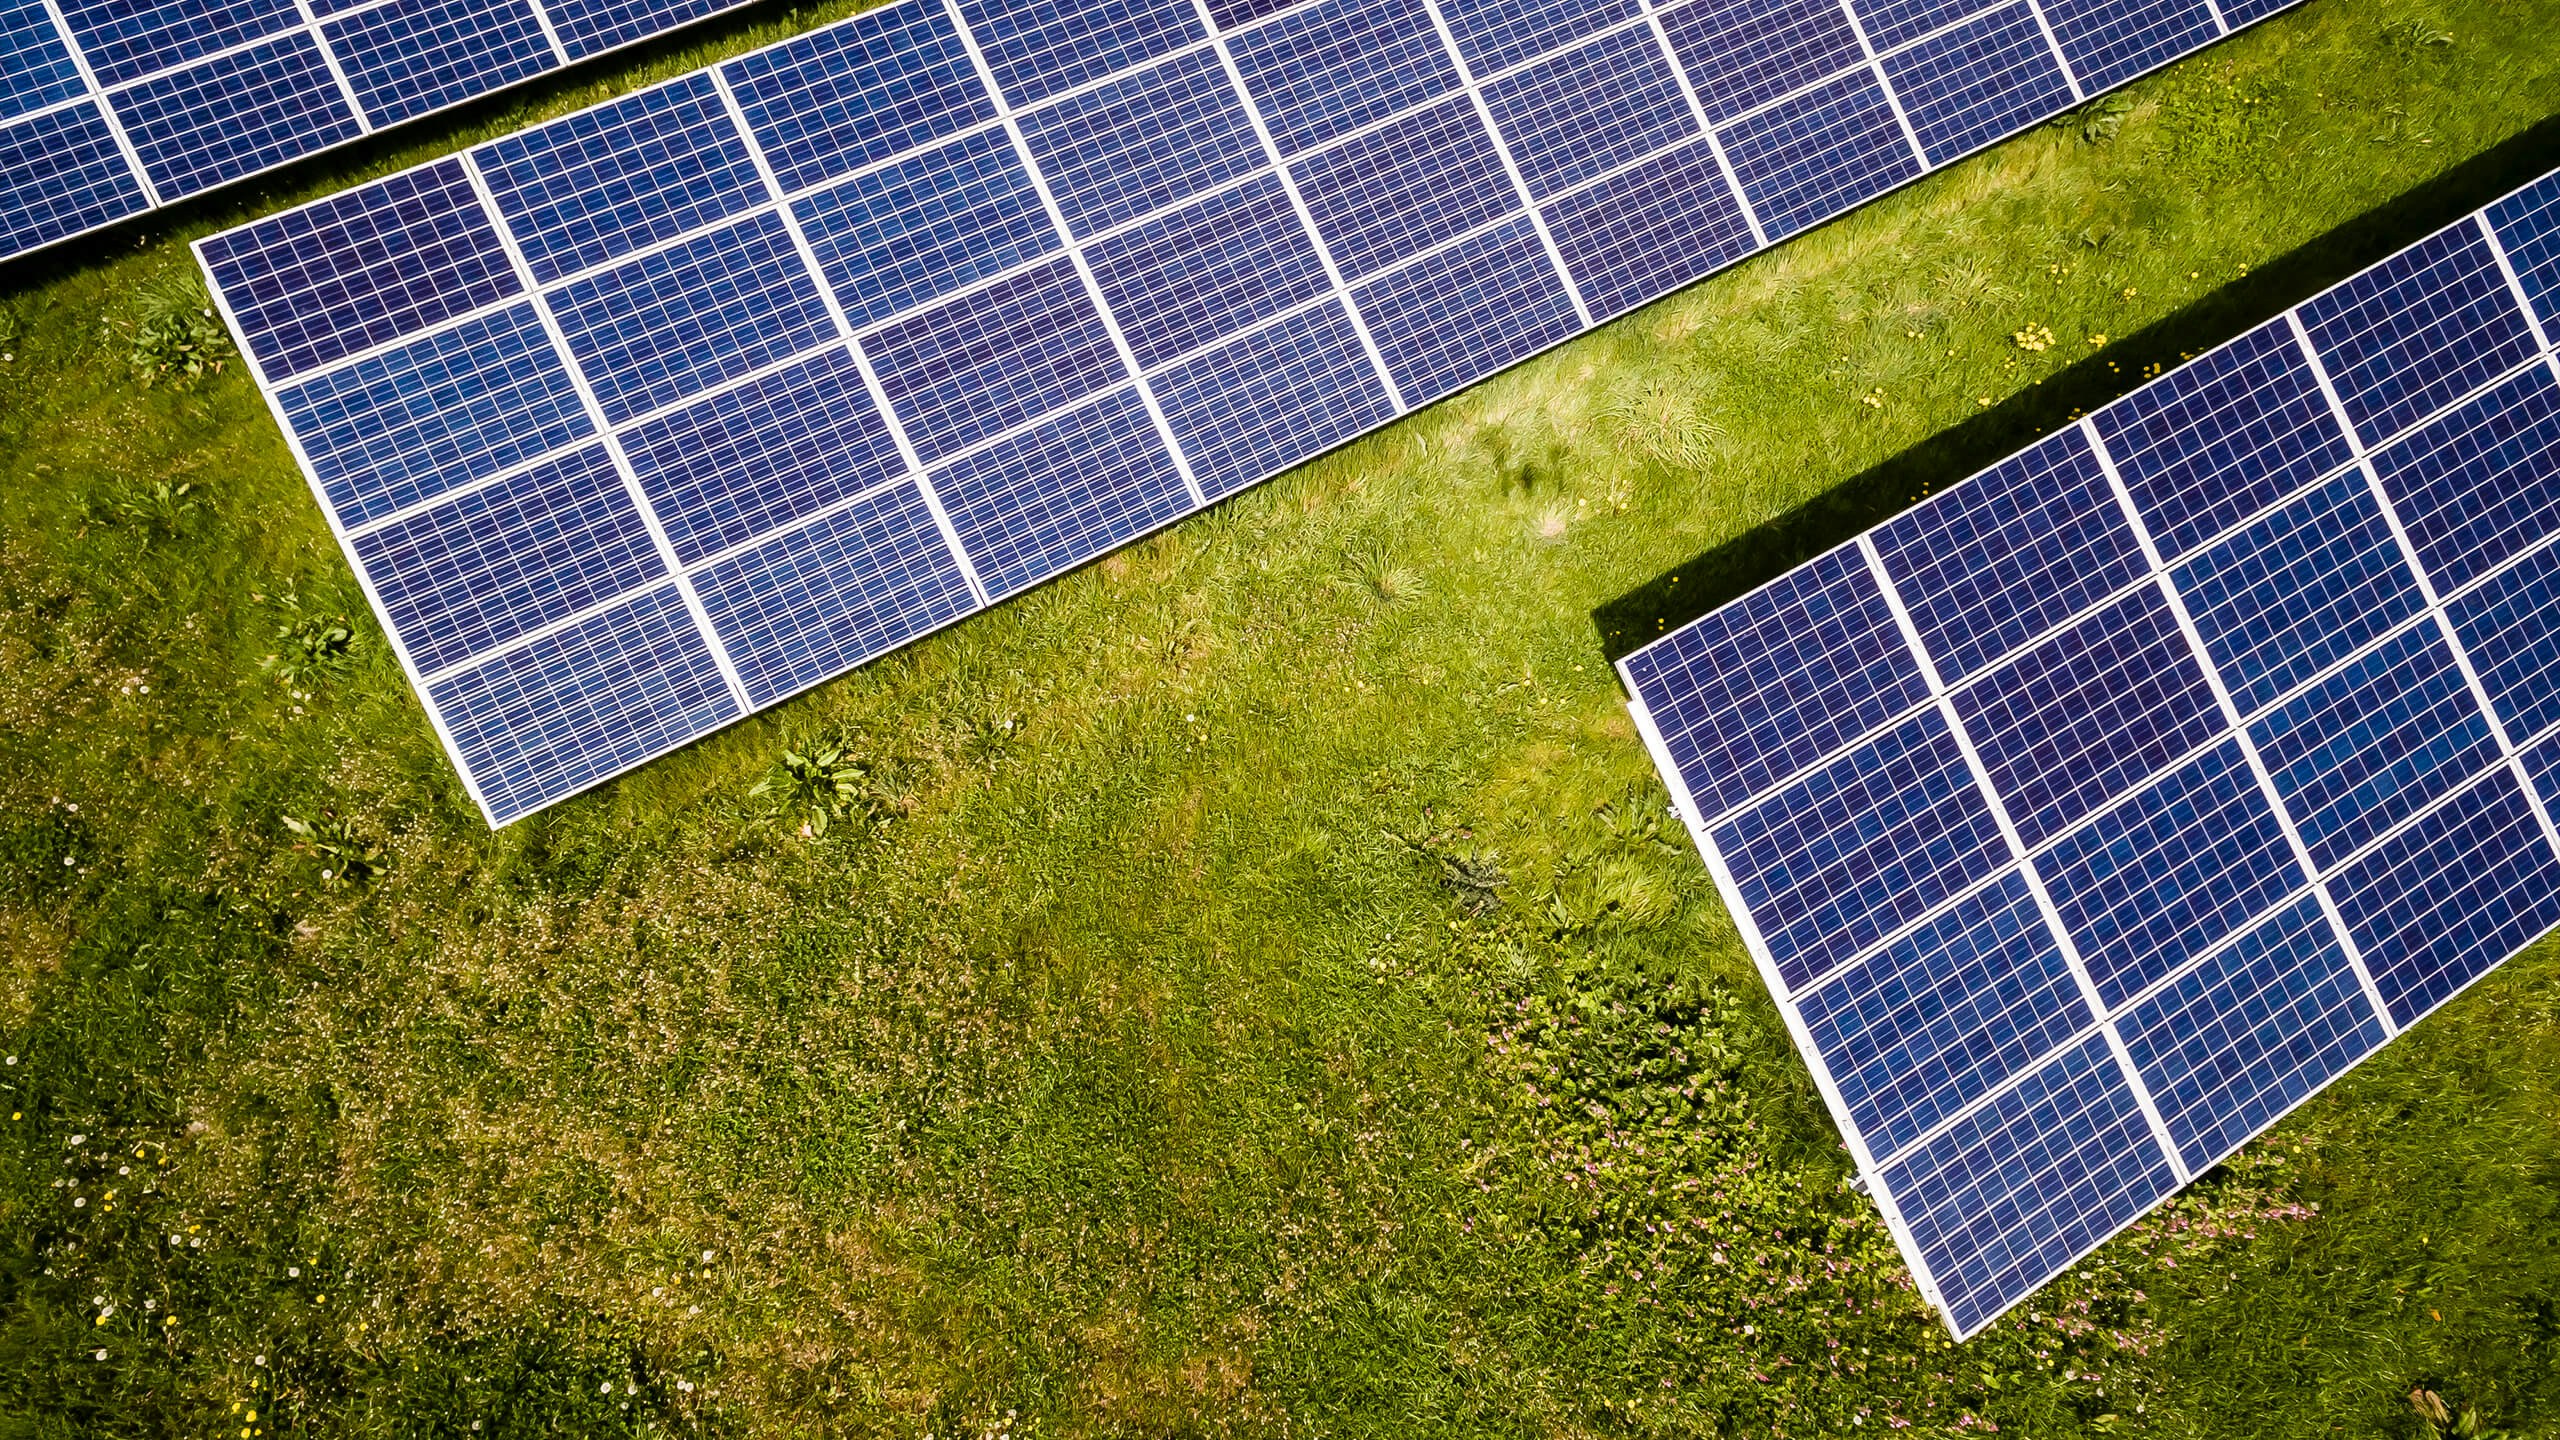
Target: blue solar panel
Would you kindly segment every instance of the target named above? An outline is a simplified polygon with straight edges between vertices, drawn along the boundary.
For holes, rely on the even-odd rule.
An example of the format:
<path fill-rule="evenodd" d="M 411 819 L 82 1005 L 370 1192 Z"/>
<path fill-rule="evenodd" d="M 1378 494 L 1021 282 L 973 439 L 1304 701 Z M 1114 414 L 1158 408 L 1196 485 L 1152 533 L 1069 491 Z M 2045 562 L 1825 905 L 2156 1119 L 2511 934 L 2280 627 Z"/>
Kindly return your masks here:
<path fill-rule="evenodd" d="M 1995 870 L 2010 858 L 2004 841 L 1943 718 L 1931 710 L 1911 719 L 1733 817 L 1716 831 L 1716 841 L 1753 916 L 1774 967 L 1791 991 L 1802 987 Z"/>
<path fill-rule="evenodd" d="M 920 455 L 928 464 L 1127 378 L 1104 324 L 1071 264 L 1061 259 L 1012 276 L 884 328 L 864 342 L 889 400 L 901 415 Z"/>
<path fill-rule="evenodd" d="M 930 0 L 905 0 L 731 61 L 720 67 L 767 161 L 786 190 L 795 192 L 994 118 L 996 111 L 946 10 Z"/>
<path fill-rule="evenodd" d="M 1956 693 L 1954 702 L 2021 837 L 2031 847 L 2071 826 L 2106 801 L 2131 789 L 2223 728 L 2221 714 L 2200 668 L 2162 597 L 2146 588 L 2064 629 Z"/>
<path fill-rule="evenodd" d="M 2124 521 L 2107 478 L 2083 434 L 2076 430 L 2061 432 L 1877 530 L 1875 546 L 1941 679 L 1951 683 L 1974 674 L 2140 577 L 2147 569 L 2138 541 Z"/>
<path fill-rule="evenodd" d="M 1632 18 L 1640 12 L 1636 0 L 1444 0 L 1440 7 L 1464 62 L 1472 74 L 1481 77 L 1503 71 Z"/>
<path fill-rule="evenodd" d="M 1302 162 L 1295 170 L 1308 209 L 1343 274 L 1365 276 L 1481 226 L 1521 206 L 1491 136 L 1472 104 L 1457 97 Z"/>
<path fill-rule="evenodd" d="M 1862 70 L 1781 102 L 1726 129 L 1721 138 L 1743 190 L 1772 240 L 1797 233 L 1922 173 L 1882 87 L 1870 72 Z"/>
<path fill-rule="evenodd" d="M 547 284 L 762 204 L 767 197 L 752 159 L 708 76 L 694 75 L 479 148 L 473 158 L 537 283 Z"/>
<path fill-rule="evenodd" d="M 564 63 L 707 16 L 742 0 L 308 0 L 63 0 L 57 21 L 37 0 L 0 0 L 0 121 L 24 117 L 0 129 L 0 258 L 41 246 L 549 72 Z"/>
<path fill-rule="evenodd" d="M 1393 418 L 1395 408 L 1340 304 L 1329 303 L 1283 319 L 1168 370 L 1156 386 L 1177 442 L 1191 458 L 1195 475 L 1209 499 L 1217 499 Z"/>
<path fill-rule="evenodd" d="M 43 5 L 32 0 L 13 0 L 0 6 L 0 119 L 85 95 L 87 89 L 78 65 Z M 18 170 L 11 166 L 1 173 L 16 175 Z"/>
<path fill-rule="evenodd" d="M 664 577 L 665 567 L 603 446 L 593 445 L 361 535 L 353 542 L 416 667 L 432 675 L 594 604 Z"/>
<path fill-rule="evenodd" d="M 2191 1173 L 2203 1172 L 2387 1038 L 2384 1027 L 2316 901 L 2304 898 L 2182 976 L 2126 1016 L 2124 1039 Z"/>
<path fill-rule="evenodd" d="M 2351 471 L 2259 519 L 2178 569 L 2175 580 L 2199 634 L 2241 713 L 2253 714 L 2296 686 L 2366 646 L 2418 613 L 2426 602 L 2361 472 Z"/>
<path fill-rule="evenodd" d="M 1652 716 L 1686 791 L 1702 806 L 1701 818 L 1717 816 L 1923 701 L 1928 693 L 1917 664 L 1901 640 L 1881 589 L 1854 549 L 1834 551 L 1627 659 L 1630 682 L 1643 694 L 1665 697 Z"/>
<path fill-rule="evenodd" d="M 1110 238 L 1088 251 L 1096 281 L 1141 367 L 1156 366 L 1243 330 L 1331 289 L 1326 270 L 1278 179 L 1266 175 Z"/>
<path fill-rule="evenodd" d="M 1231 41 L 1234 63 L 1283 153 L 1298 152 L 1457 89 L 1461 80 L 1421 0 L 1326 0 L 1312 8 L 1296 11 Z"/>
<path fill-rule="evenodd" d="M 430 112 L 540 74 L 558 63 L 540 18 L 525 0 L 391 0 L 385 5 L 323 28 L 324 36 L 369 122 L 380 127 Z"/>
<path fill-rule="evenodd" d="M 1862 62 L 1865 56 L 1838 0 L 1693 0 L 1663 15 L 1661 24 L 1711 120 L 1720 125 Z"/>
<path fill-rule="evenodd" d="M 727 688 L 707 644 L 672 587 L 660 587 L 426 687 L 484 807 L 493 815 L 516 817 L 719 727 L 743 713 Z"/>
<path fill-rule="evenodd" d="M 2410 1024 L 2508 956 L 2560 922 L 2560 866 L 2513 774 L 2502 768 L 2394 836 L 2339 874 L 2331 889 L 2340 910 L 2397 1023 Z"/>
<path fill-rule="evenodd" d="M 2560 922 L 2560 498 L 2560 388 L 2547 357 L 2516 351 L 2506 273 L 2475 216 L 1620 662 L 1637 721 L 1917 1278 L 1958 1336 L 1970 1334 L 2440 1002 Z M 2492 208 L 2529 247 L 2528 219 L 2549 181 Z M 2363 459 L 2343 426 L 2354 412 L 2364 434 L 2400 437 Z M 2324 389 L 2315 344 L 2341 383 Z"/>
<path fill-rule="evenodd" d="M 1108 551 L 1192 508 L 1180 476 L 1138 399 L 1124 389 L 967 457 L 932 477 L 967 553 L 973 557 L 990 598 L 1002 598 Z"/>
<path fill-rule="evenodd" d="M 2317 377 L 2282 319 L 2251 332 L 2097 412 L 2092 419 L 2163 558 L 2180 557 L 2241 519 L 2349 462 L 2354 452 L 2319 388 Z"/>
<path fill-rule="evenodd" d="M 2110 88 L 2216 39 L 2217 26 L 2206 0 L 2046 0 L 2043 9 L 2067 60 L 2086 91 L 2091 93 Z"/>
<path fill-rule="evenodd" d="M 2304 0 L 2223 0 L 2219 7 L 2225 23 L 2232 30 L 2236 30 L 2304 2 Z"/>
<path fill-rule="evenodd" d="M 1981 8 L 1980 0 L 1851 0 L 1850 5 L 1870 43 L 1880 51 L 1891 51 L 1964 20 Z"/>
<path fill-rule="evenodd" d="M 439 663 L 475 670 L 573 631 L 633 664 L 672 650 L 625 640 L 638 594 L 672 596 L 737 714 L 944 623 L 954 576 L 973 605 L 1014 592 L 1733 261 L 1924 168 L 1884 76 L 1898 79 L 1940 159 L 2070 98 L 2015 6 L 1976 19 L 1917 0 L 1871 11 L 1872 51 L 1838 0 L 1694 0 L 1655 12 L 1634 0 L 902 0 L 204 243 L 217 294 L 361 567 L 398 570 L 378 537 L 508 496 L 530 476 L 599 453 L 640 517 L 658 568 L 621 577 L 502 641 L 450 640 L 421 609 L 393 615 Z M 221 64 L 279 45 L 336 47 L 304 76 L 310 113 L 262 94 L 254 124 L 168 141 L 173 160 L 236 167 L 265 142 L 407 113 L 712 9 L 717 0 L 307 0 Z M 2134 558 L 2084 455 L 2081 511 L 2021 511 L 1973 532 L 2006 570 L 1947 553 L 1912 598 L 1955 677 L 1974 678 L 2066 607 L 2100 606 L 2113 576 L 2062 573 L 2049 558 L 2099 534 Z M 1735 804 L 1905 718 L 1927 697 L 1861 559 L 1850 557 L 1873 626 L 1823 655 L 1788 647 L 1779 700 L 1691 757 L 1728 747 Z M 117 174 L 127 138 L 102 122 L 82 137 L 90 163 L 0 204 L 31 235 L 160 198 Z M 592 757 L 646 755 L 616 742 L 520 763 L 445 725 L 458 760 L 515 767 L 474 793 L 500 821 L 601 778 Z M 925 590 L 817 584 L 811 566 L 868 576 L 855 547 L 922 545 L 921 514 L 950 561 Z M 613 709 L 586 670 L 544 661 L 507 682 L 565 686 L 560 714 L 649 727 L 691 707 Z M 0 37 L 41 71 L 47 42 L 0 4 Z M 1876 666 L 1876 687 L 1835 701 L 1810 688 Z M 528 694 L 507 702 L 538 726 L 556 719 Z M 895 494 L 896 523 L 849 520 Z M 41 114 L 0 125 L 4 149 Z"/>
<path fill-rule="evenodd" d="M 2304 878 L 2275 811 L 2250 770 L 2237 741 L 2228 739 L 2060 840 L 2037 858 L 2037 869 L 2100 997 L 2110 1006 L 2122 1005 L 2233 933 L 2237 927 L 2298 891 Z"/>
<path fill-rule="evenodd" d="M 149 201 L 118 146 L 114 134 L 94 103 L 84 103 L 38 115 L 0 131 L 0 230 L 0 255 L 30 249 L 148 208 Z"/>
<path fill-rule="evenodd" d="M 752 704 L 768 705 L 974 610 L 976 602 L 917 487 L 903 483 L 873 494 L 705 569 L 697 579 L 706 613 L 735 661 Z"/>
<path fill-rule="evenodd" d="M 2560 529 L 2560 383 L 2546 367 L 2535 366 L 2429 423 L 2375 457 L 2375 468 L 2427 573 L 2440 589 L 2457 588 Z"/>
<path fill-rule="evenodd" d="M 2252 724 L 2251 733 L 2313 858 L 2326 871 L 2403 819 L 2474 777 L 2498 758 L 2497 744 L 2442 637 L 2431 624 L 2408 629 Z"/>
<path fill-rule="evenodd" d="M 1867 1145 L 1880 1158 L 1903 1150 L 1943 1119 L 2038 1061 L 2094 1023 L 2066 961 L 2023 880 L 2011 873 L 1836 976 L 1796 1002 L 1811 1035 Z"/>
<path fill-rule="evenodd" d="M 1032 114 L 1022 122 L 1025 142 L 1044 175 L 1070 228 L 1083 236 L 1100 232 L 1227 182 L 1267 163 L 1247 113 L 1214 54 L 1193 51 Z"/>
<path fill-rule="evenodd" d="M 1969 1334 L 2066 1264 L 2124 1226 L 2174 1189 L 2178 1181 L 2104 1041 L 2094 1037 L 2068 1049 L 1884 1171 L 1912 1241 L 1928 1266 L 1939 1302 L 1957 1333 Z"/>
<path fill-rule="evenodd" d="M 1023 165 L 1001 133 L 988 130 L 859 176 L 834 189 L 796 202 L 793 208 L 840 304 L 857 327 L 884 319 L 1061 248 L 1062 244 Z"/>
<path fill-rule="evenodd" d="M 610 421 L 619 424 L 808 349 L 836 334 L 830 317 L 782 222 L 766 212 L 560 287 L 545 301 L 558 321 L 565 341 Z"/>
<path fill-rule="evenodd" d="M 1047 96 L 1154 58 L 1204 35 L 1190 0 L 1111 0 L 1108 4 L 1082 5 L 1051 0 L 960 0 L 960 10 L 977 38 L 997 87 L 1008 104 L 1025 107 Z"/>
<path fill-rule="evenodd" d="M 442 322 L 521 291 L 493 224 L 478 204 L 460 160 L 446 159 L 203 242 L 200 253 L 244 348 L 272 384 L 394 338 L 431 329 Z"/>
<path fill-rule="evenodd" d="M 1561 56 L 1529 67 L 1486 88 L 1485 100 L 1533 197 L 1541 200 L 1701 132 L 1681 95 L 1678 79 L 1648 29 L 1620 30 Z"/>
<path fill-rule="evenodd" d="M 1398 389 L 1410 405 L 1460 389 L 1580 330 L 1577 312 L 1530 222 L 1525 219 L 1482 233 L 1360 287 L 1355 296 Z"/>
<path fill-rule="evenodd" d="M 194 193 L 361 134 L 363 130 L 312 36 L 297 31 L 249 50 L 221 55 L 190 69 L 162 74 L 113 95 L 110 103 L 163 201 Z"/>
<path fill-rule="evenodd" d="M 2467 221 L 2449 228 L 2302 305 L 2300 318 L 2351 420 L 2368 445 L 2380 443 L 2438 407 L 2523 362 L 2535 352 L 2534 338 L 2477 226 Z"/>
<path fill-rule="evenodd" d="M 635 476 L 680 562 L 690 564 L 772 532 L 906 473 L 894 441 L 871 402 L 858 369 L 847 351 L 832 349 L 623 432 L 622 440 Z"/>
<path fill-rule="evenodd" d="M 100 85 L 115 86 L 298 27 L 303 19 L 291 0 L 70 0 L 59 7 Z"/>
<path fill-rule="evenodd" d="M 2508 736 L 2521 740 L 2540 736 L 2560 723 L 2560 550 L 2546 545 L 2447 605 L 2447 614 Z"/>
<path fill-rule="evenodd" d="M 2070 84 L 2027 3 L 2022 3 L 1978 17 L 1883 60 L 1882 67 L 1932 164 L 1942 164 L 2047 117 L 2072 102 Z"/>
<path fill-rule="evenodd" d="M 2531 299 L 2547 331 L 2560 327 L 2560 173 L 2540 180 L 2492 206 L 2485 213 L 2524 290 Z"/>
<path fill-rule="evenodd" d="M 1724 180 L 1710 145 L 1701 139 L 1547 204 L 1542 212 L 1566 264 L 1595 317 L 1615 316 L 1750 253 L 1756 246 L 1749 223 Z"/>
<path fill-rule="evenodd" d="M 594 432 L 583 405 L 530 305 L 522 302 L 282 390 L 278 400 L 341 525 L 355 527 L 567 446 Z"/>

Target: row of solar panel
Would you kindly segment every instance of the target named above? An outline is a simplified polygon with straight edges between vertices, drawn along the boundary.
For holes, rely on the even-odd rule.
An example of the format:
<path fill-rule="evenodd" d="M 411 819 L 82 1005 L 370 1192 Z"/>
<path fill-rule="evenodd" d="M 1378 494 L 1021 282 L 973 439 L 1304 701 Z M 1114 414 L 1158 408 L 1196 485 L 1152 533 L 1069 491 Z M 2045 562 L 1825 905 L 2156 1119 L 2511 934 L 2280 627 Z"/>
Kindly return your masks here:
<path fill-rule="evenodd" d="M 741 0 L 381 0 L 302 7 L 290 0 L 177 0 L 143 5 L 121 0 L 0 0 L 0 258 L 46 245 L 710 15 Z"/>
<path fill-rule="evenodd" d="M 1974 1330 L 2560 918 L 2560 436 L 2560 174 L 2422 243 L 1624 662 L 1649 737 L 1880 1199 L 1957 1333 Z"/>
<path fill-rule="evenodd" d="M 1021 589 L 1746 253 L 1756 243 L 1723 168 L 1734 164 L 1765 233 L 1782 234 L 1919 172 L 1839 4 L 1324 1 L 1203 44 L 1200 25 L 1012 33 L 970 7 L 910 0 L 228 235 L 200 247 L 217 288 L 492 818 L 511 818 Z M 2036 66 L 2058 70 L 2024 0 L 1971 17 L 1922 9 L 1867 16 L 1902 56 L 1974 54 L 1984 95 L 2012 95 L 2010 49 L 1974 45 L 1979 33 L 2034 34 Z M 2211 35 L 2202 2 L 2152 15 L 2147 28 L 2072 12 L 2120 66 Z M 1078 59 L 1096 33 L 1145 60 L 1137 74 L 1108 75 Z M 1464 89 L 1453 58 L 1515 63 L 1478 89 Z M 1685 95 L 1739 118 L 1708 139 Z M 1837 164 L 1891 136 L 1890 162 Z M 2071 100 L 2065 81 L 2019 124 Z"/>

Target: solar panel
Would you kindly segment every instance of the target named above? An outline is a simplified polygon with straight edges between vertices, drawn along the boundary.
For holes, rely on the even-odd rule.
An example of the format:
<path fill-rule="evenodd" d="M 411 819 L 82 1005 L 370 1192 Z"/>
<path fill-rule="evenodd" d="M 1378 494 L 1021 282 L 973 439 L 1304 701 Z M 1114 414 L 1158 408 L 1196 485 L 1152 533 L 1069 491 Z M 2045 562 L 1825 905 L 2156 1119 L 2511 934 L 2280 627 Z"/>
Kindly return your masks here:
<path fill-rule="evenodd" d="M 2558 171 L 1621 661 L 1633 714 L 1921 1289 L 1959 1338 L 1969 1336 L 2560 920 L 2560 298 Z"/>
<path fill-rule="evenodd" d="M 652 593 L 651 626 L 691 620 L 730 706 L 600 706 L 613 681 L 569 662 L 656 663 L 665 650 L 598 643 L 472 695 L 481 731 L 518 703 L 534 728 L 580 712 L 671 740 L 673 716 L 713 725 L 885 651 L 1462 387 L 2075 101 L 2083 92 L 2038 0 L 1851 8 L 1829 0 L 1320 0 L 1296 3 L 906 0 L 201 243 L 215 291 L 430 702 L 460 676 Z M 613 597 L 548 582 L 502 604 L 528 607 L 517 632 L 433 628 L 383 593 L 395 557 L 363 538 L 428 508 L 499 528 L 536 516 L 467 498 L 575 455 L 609 463 L 659 560 Z M 507 753 L 504 787 L 481 784 L 468 740 L 455 753 L 495 823 L 601 779 L 604 758 L 660 750 L 598 735 L 575 747 Z M 744 554 L 799 575 L 822 553 L 887 588 L 811 586 L 738 604 Z M 2024 547 L 2067 550 L 2082 532 L 1985 514 Z M 1858 645 L 1884 645 L 1891 617 L 1870 597 Z M 1948 616 L 1946 624 L 2035 631 L 2044 619 Z M 2147 11 L 2108 19 L 2118 38 L 2152 36 Z M 1960 563 L 1965 539 L 1917 537 Z"/>
<path fill-rule="evenodd" d="M 146 3 L 142 0 L 0 0 L 0 259 L 30 251 L 716 13 L 743 0 L 604 0 L 357 0 L 299 6 L 292 0 L 211 0 L 207 3 Z"/>

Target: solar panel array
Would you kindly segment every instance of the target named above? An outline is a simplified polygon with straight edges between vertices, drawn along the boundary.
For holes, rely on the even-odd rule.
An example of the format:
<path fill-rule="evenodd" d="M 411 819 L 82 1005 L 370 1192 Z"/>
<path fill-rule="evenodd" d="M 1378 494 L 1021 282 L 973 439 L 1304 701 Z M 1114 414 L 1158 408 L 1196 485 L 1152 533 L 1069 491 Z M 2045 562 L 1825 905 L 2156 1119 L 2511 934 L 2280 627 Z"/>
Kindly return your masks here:
<path fill-rule="evenodd" d="M 1640 728 L 1918 1281 L 1959 1337 L 1969 1335 L 2560 920 L 2560 357 L 2560 173 L 2553 174 L 1622 661 Z"/>
<path fill-rule="evenodd" d="M 32 250 L 716 13 L 739 0 L 0 0 L 0 258 Z"/>
<path fill-rule="evenodd" d="M 2276 8 L 2183 0 L 2010 0 L 1992 5 L 1772 0 L 1324 0 L 1283 8 L 1258 0 L 904 0 L 716 67 L 202 242 L 213 285 L 476 796 L 495 823 L 517 817 L 1126 542 Z"/>

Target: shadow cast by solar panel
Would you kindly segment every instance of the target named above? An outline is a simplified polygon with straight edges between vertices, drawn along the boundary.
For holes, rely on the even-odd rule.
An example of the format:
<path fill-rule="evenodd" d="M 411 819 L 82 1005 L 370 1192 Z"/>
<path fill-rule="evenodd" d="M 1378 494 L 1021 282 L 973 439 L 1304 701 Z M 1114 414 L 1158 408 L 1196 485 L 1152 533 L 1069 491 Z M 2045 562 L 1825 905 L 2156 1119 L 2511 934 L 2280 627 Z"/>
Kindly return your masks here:
<path fill-rule="evenodd" d="M 633 93 L 659 80 L 638 78 L 670 59 L 700 50 L 726 57 L 746 47 L 740 43 L 753 32 L 809 8 L 803 0 L 753 0 L 737 7 L 395 124 L 155 208 L 147 209 L 35 250 L 0 258 L 0 297 L 14 297 L 115 260 L 168 237 L 220 231 L 360 183 L 381 173 L 466 149 L 505 132 L 491 129 L 497 121 L 531 122 L 561 98 L 620 77 L 614 95 Z M 812 29 L 845 17 L 820 12 L 799 29 Z"/>
<path fill-rule="evenodd" d="M 2560 116 L 2555 116 L 2231 283 L 2084 361 L 1828 490 L 1783 516 L 1694 555 L 1590 612 L 1600 646 L 1612 662 L 1889 519 L 1922 496 L 1963 479 L 2146 383 L 2142 371 L 2154 361 L 2169 369 L 2184 355 L 2201 354 L 2544 173 L 2560 158 Z"/>

